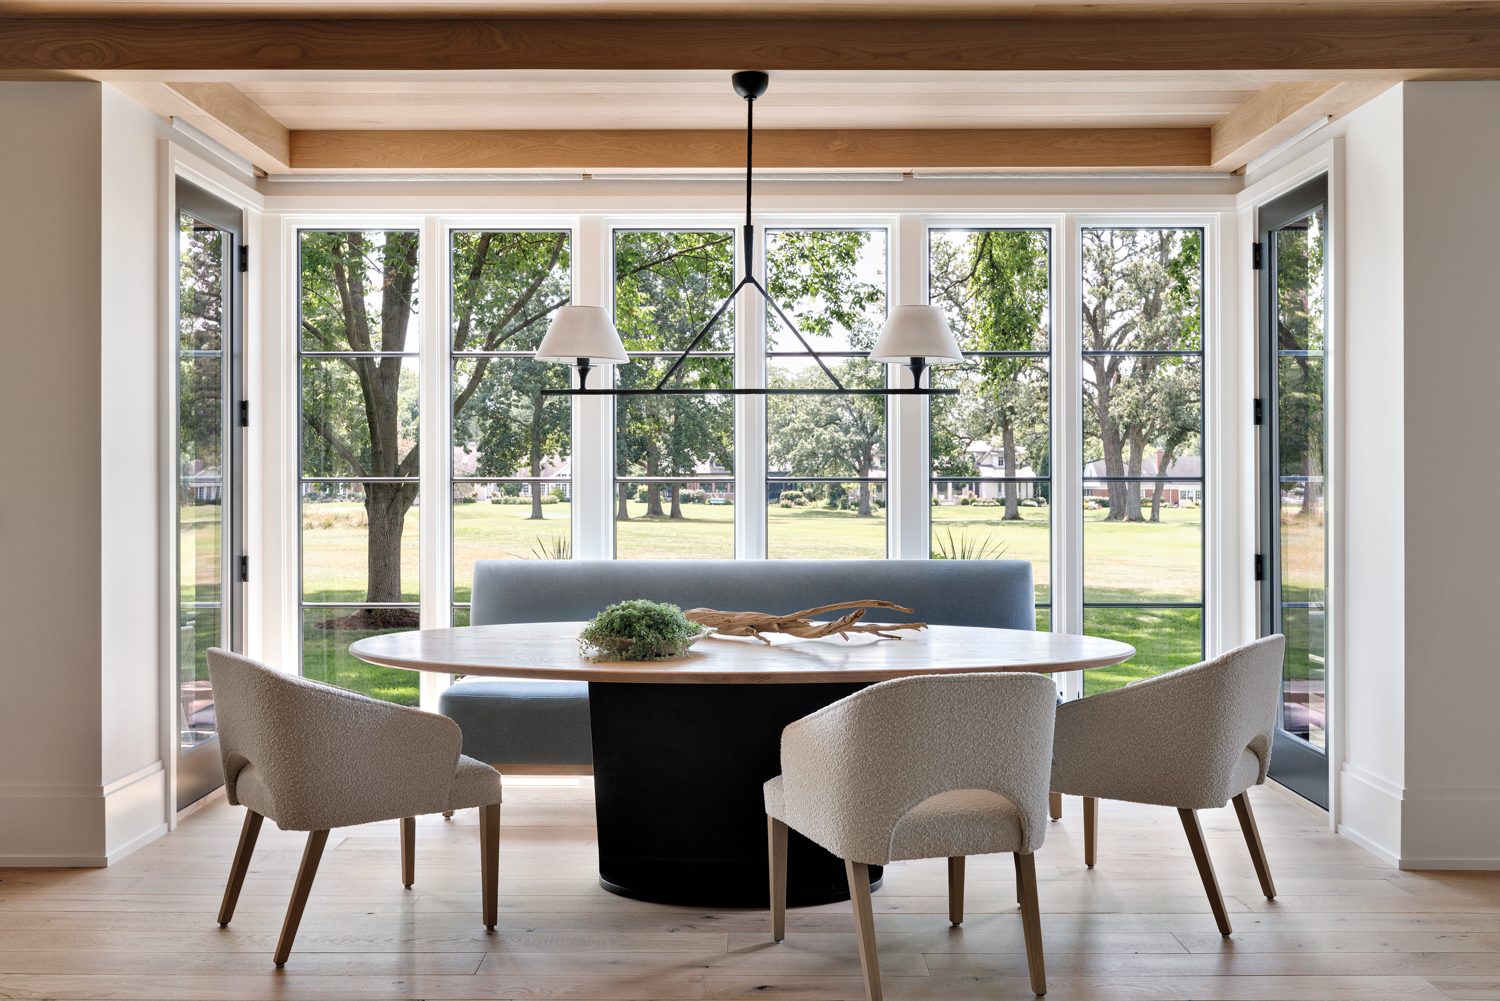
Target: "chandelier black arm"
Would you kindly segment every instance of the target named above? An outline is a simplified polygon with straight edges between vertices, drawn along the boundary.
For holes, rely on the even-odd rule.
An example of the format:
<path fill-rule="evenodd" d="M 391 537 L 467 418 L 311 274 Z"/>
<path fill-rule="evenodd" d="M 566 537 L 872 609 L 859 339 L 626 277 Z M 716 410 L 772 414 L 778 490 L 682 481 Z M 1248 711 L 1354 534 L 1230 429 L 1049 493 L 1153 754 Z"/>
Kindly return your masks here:
<path fill-rule="evenodd" d="M 665 392 L 664 387 L 682 364 L 717 322 L 742 288 L 753 279 L 748 276 L 738 283 L 710 319 L 700 330 L 684 351 L 676 359 L 656 387 L 658 392 Z"/>
<path fill-rule="evenodd" d="M 772 307 L 785 325 L 790 329 L 797 339 L 818 363 L 825 373 L 838 389 L 843 390 L 843 385 L 820 356 L 803 337 L 798 329 L 787 317 L 780 306 L 758 280 L 752 277 L 750 280 L 761 294 L 766 302 Z"/>

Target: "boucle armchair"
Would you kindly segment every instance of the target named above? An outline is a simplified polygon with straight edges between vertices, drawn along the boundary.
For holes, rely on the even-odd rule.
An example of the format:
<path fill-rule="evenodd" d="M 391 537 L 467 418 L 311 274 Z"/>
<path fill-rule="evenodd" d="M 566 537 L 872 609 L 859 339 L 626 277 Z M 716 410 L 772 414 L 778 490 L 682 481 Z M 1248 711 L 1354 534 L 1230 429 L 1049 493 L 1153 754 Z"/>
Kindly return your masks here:
<path fill-rule="evenodd" d="M 283 674 L 253 660 L 213 648 L 208 655 L 228 801 L 248 808 L 219 915 L 221 927 L 231 920 L 263 819 L 269 817 L 283 830 L 310 831 L 275 955 L 276 966 L 283 966 L 289 955 L 330 829 L 401 818 L 403 884 L 412 885 L 415 819 L 417 815 L 480 807 L 483 921 L 491 930 L 497 922 L 500 775 L 492 767 L 459 754 L 462 737 L 457 725 L 447 718 Z"/>
<path fill-rule="evenodd" d="M 1092 868 L 1096 863 L 1097 801 L 1102 798 L 1177 808 L 1221 935 L 1232 931 L 1196 811 L 1234 803 L 1263 892 L 1270 899 L 1276 893 L 1246 789 L 1266 781 L 1280 692 L 1285 638 L 1278 633 L 1234 649 L 1218 658 L 1057 707 L 1051 791 L 1084 797 L 1085 864 Z"/>
<path fill-rule="evenodd" d="M 784 939 L 788 827 L 793 828 L 845 861 L 866 988 L 870 1001 L 880 1001 L 882 995 L 867 866 L 899 860 L 946 857 L 949 864 L 950 922 L 962 922 L 963 863 L 966 855 L 1013 852 L 1033 992 L 1041 996 L 1046 989 L 1033 852 L 1043 844 L 1048 820 L 1048 781 L 1055 710 L 1056 686 L 1047 676 L 1019 673 L 911 677 L 873 685 L 786 726 L 781 737 L 782 774 L 765 783 L 774 941 Z"/>

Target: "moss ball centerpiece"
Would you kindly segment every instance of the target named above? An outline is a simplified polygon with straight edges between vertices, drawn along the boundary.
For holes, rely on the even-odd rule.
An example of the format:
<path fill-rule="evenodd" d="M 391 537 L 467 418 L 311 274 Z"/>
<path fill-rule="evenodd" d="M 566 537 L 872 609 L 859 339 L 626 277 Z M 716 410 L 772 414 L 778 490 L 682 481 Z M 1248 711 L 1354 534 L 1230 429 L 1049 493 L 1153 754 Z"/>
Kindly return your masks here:
<path fill-rule="evenodd" d="M 673 604 L 634 599 L 611 605 L 587 623 L 579 638 L 580 650 L 593 661 L 609 660 L 630 661 L 661 660 L 685 655 L 692 641 L 703 633 L 702 627 L 686 618 L 679 607 Z"/>

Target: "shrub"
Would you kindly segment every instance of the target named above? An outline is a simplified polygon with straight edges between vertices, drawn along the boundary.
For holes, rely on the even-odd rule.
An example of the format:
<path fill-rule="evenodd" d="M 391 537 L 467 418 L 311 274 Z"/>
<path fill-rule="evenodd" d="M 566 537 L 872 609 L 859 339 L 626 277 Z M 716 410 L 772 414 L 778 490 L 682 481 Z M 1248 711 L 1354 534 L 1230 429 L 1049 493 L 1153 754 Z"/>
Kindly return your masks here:
<path fill-rule="evenodd" d="M 782 508 L 790 508 L 794 507 L 794 501 L 785 498 L 781 498 L 778 503 L 778 506 Z"/>
<path fill-rule="evenodd" d="M 973 502 L 971 498 L 967 496 L 960 497 L 959 504 L 961 506 L 970 506 Z"/>
<path fill-rule="evenodd" d="M 1018 504 L 1019 506 L 1028 507 L 1036 507 L 1040 506 L 1036 500 L 1032 498 L 1027 498 L 1019 500 Z"/>
<path fill-rule="evenodd" d="M 557 502 L 561 503 L 566 501 L 566 494 L 561 486 L 554 486 L 550 492 L 545 497 L 552 498 Z"/>
<path fill-rule="evenodd" d="M 455 498 L 454 502 L 458 504 L 470 504 L 477 503 L 478 499 L 476 495 L 471 494 L 469 495 Z"/>
<path fill-rule="evenodd" d="M 685 654 L 692 640 L 702 633 L 702 627 L 686 618 L 677 605 L 636 599 L 609 606 L 587 624 L 579 638 L 580 650 L 594 660 L 658 660 Z"/>
<path fill-rule="evenodd" d="M 790 490 L 783 490 L 779 496 L 783 500 L 787 500 L 796 501 L 804 498 L 804 494 L 801 490 L 792 489 Z"/>
<path fill-rule="evenodd" d="M 701 489 L 680 489 L 678 492 L 680 503 L 705 503 L 706 492 Z"/>

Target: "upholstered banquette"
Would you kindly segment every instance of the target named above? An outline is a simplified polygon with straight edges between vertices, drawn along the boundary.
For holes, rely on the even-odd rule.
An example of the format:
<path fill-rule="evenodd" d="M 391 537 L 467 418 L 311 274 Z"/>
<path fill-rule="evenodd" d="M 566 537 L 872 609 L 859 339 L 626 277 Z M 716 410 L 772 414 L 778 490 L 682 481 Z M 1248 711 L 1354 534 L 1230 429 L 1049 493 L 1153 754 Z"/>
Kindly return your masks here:
<path fill-rule="evenodd" d="M 878 621 L 923 621 L 934 624 L 1034 629 L 1033 571 L 1029 562 L 1000 560 L 916 561 L 876 560 L 746 560 L 594 561 L 494 560 L 475 564 L 470 621 L 472 625 L 589 619 L 609 605 L 636 597 L 693 607 L 785 613 L 848 600 L 881 599 L 915 609 L 913 615 L 880 611 Z M 592 761 L 587 683 L 497 679 L 460 681 L 441 695 L 439 711 L 455 720 L 463 732 L 463 754 L 514 771 L 524 771 L 524 766 L 586 770 Z"/>

